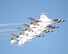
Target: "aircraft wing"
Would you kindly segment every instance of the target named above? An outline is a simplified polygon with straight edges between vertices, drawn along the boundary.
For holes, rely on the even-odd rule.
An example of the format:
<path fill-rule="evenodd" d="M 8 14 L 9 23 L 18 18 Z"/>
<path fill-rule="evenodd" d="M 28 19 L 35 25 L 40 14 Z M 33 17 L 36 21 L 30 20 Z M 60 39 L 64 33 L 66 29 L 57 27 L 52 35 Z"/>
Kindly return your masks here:
<path fill-rule="evenodd" d="M 31 21 L 31 24 L 36 25 L 38 23 L 35 19 L 31 18 L 27 18 Z"/>
<path fill-rule="evenodd" d="M 31 25 L 26 24 L 22 24 L 26 27 L 25 30 L 31 31 L 30 26 Z"/>
<path fill-rule="evenodd" d="M 52 23 L 56 23 L 63 22 L 66 20 L 60 19 L 52 19 Z"/>
<path fill-rule="evenodd" d="M 31 27 L 27 24 L 23 24 L 25 27 L 29 29 Z"/>
<path fill-rule="evenodd" d="M 18 30 L 25 31 L 25 30 L 21 28 L 17 28 Z"/>
<path fill-rule="evenodd" d="M 20 30 L 20 34 L 24 34 L 25 30 L 26 29 L 18 28 L 16 29 Z"/>
<path fill-rule="evenodd" d="M 17 34 L 12 34 L 11 40 L 18 40 L 16 39 L 20 36 L 15 35 Z"/>
<path fill-rule="evenodd" d="M 59 28 L 59 26 L 55 26 L 49 25 L 47 26 L 43 29 L 48 29 L 46 30 L 52 29 Z"/>

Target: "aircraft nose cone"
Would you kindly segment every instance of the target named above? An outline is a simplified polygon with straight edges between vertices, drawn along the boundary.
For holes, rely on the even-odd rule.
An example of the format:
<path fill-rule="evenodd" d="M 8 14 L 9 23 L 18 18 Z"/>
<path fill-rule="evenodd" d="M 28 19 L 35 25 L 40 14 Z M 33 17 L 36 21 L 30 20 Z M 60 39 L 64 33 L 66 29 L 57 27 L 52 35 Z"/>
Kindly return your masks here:
<path fill-rule="evenodd" d="M 59 28 L 59 26 L 55 26 L 55 28 Z"/>
<path fill-rule="evenodd" d="M 61 20 L 61 22 L 64 22 L 66 20 Z"/>
<path fill-rule="evenodd" d="M 53 30 L 50 30 L 50 32 L 53 32 Z"/>

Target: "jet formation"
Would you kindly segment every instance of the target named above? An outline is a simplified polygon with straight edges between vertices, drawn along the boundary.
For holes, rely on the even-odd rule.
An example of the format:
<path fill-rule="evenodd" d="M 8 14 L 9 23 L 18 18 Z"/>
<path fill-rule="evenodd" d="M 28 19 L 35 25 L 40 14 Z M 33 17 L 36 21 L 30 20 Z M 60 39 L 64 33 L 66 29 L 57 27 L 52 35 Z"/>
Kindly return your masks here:
<path fill-rule="evenodd" d="M 54 26 L 52 25 L 60 22 L 64 22 L 66 20 L 60 19 L 49 19 L 45 13 L 41 13 L 40 18 L 41 19 L 36 20 L 38 19 L 31 18 L 27 18 L 31 21 L 30 24 L 25 24 L 27 23 L 23 24 L 25 27 L 26 28 L 16 28 L 20 31 L 19 35 L 13 34 L 12 35 L 11 40 L 11 44 L 14 44 L 17 40 L 18 42 L 18 46 L 22 46 L 25 42 L 30 41 L 37 38 L 42 37 L 44 37 L 44 34 L 47 33 L 55 31 L 52 29 L 59 28 L 59 26 Z"/>

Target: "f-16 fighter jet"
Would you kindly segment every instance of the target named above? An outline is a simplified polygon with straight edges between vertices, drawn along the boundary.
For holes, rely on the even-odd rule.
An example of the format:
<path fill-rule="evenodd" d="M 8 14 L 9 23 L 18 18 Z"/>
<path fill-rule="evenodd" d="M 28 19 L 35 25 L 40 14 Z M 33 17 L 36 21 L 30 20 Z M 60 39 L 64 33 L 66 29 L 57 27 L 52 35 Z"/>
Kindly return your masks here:
<path fill-rule="evenodd" d="M 45 13 L 42 13 L 39 20 L 37 20 L 33 18 L 28 18 L 31 22 L 31 24 L 39 26 L 40 28 L 44 28 L 49 25 L 52 24 L 62 22 L 64 22 L 64 20 L 58 19 L 49 19 L 46 15 Z"/>
<path fill-rule="evenodd" d="M 27 41 L 29 41 L 33 39 L 31 35 L 30 37 L 28 33 L 23 34 L 25 35 L 22 34 L 18 35 L 18 36 L 14 34 L 13 35 L 11 38 L 11 44 L 13 44 L 17 41 L 19 41 L 18 46 L 24 45 L 23 44 Z"/>
<path fill-rule="evenodd" d="M 64 20 L 58 19 L 49 19 L 45 13 L 41 13 L 40 19 L 39 20 L 32 18 L 28 18 L 31 22 L 31 24 L 37 24 L 38 22 L 47 23 L 51 23 L 49 24 L 55 23 L 64 22 Z"/>
<path fill-rule="evenodd" d="M 18 45 L 21 46 L 22 45 L 27 41 L 34 39 L 35 37 L 33 33 L 34 32 L 29 31 L 29 29 L 25 28 L 26 29 L 17 28 L 21 31 L 19 35 L 12 34 L 11 40 L 11 44 L 13 44 L 17 41 L 19 41 Z M 34 37 L 33 38 L 33 36 L 34 36 Z"/>

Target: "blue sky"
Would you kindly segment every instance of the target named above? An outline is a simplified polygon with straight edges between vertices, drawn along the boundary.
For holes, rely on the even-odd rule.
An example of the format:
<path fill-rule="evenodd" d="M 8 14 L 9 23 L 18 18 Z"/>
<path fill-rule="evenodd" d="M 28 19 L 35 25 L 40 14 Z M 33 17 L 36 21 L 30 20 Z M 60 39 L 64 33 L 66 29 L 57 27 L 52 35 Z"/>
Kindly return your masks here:
<path fill-rule="evenodd" d="M 28 0 L 30 1 L 24 0 L 0 0 L 0 24 L 10 24 L 9 26 L 4 26 L 0 27 L 0 30 L 8 30 L 6 29 L 11 30 L 13 31 L 1 32 L 0 33 L 0 54 L 68 54 L 68 35 L 67 37 L 68 33 L 68 20 L 67 22 L 68 18 L 68 0 Z M 61 28 L 55 29 L 56 30 L 52 33 L 45 34 L 45 37 L 40 38 L 33 40 L 30 42 L 25 43 L 22 47 L 17 46 L 17 43 L 13 45 L 10 44 L 10 40 L 11 34 L 9 33 L 13 32 L 18 33 L 18 30 L 15 29 L 18 27 L 22 27 L 22 26 L 21 24 L 15 25 L 11 25 L 10 23 L 20 23 L 24 22 L 27 23 L 31 22 L 27 19 L 30 17 L 32 17 L 36 19 L 39 19 L 40 15 L 40 14 L 42 11 L 46 12 L 48 17 L 52 19 L 56 18 L 60 19 L 64 19 L 66 21 L 63 23 L 59 23 L 55 25 L 57 25 Z"/>

